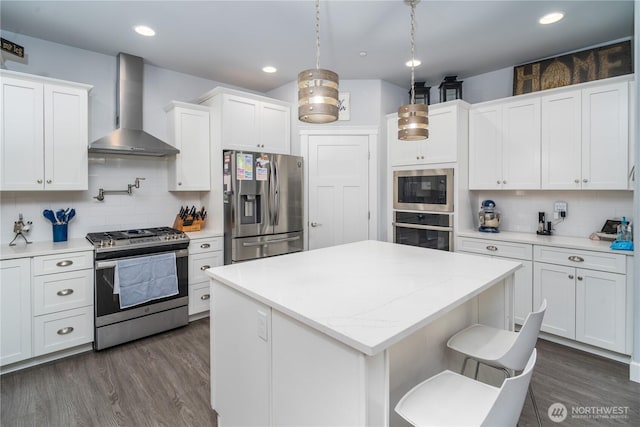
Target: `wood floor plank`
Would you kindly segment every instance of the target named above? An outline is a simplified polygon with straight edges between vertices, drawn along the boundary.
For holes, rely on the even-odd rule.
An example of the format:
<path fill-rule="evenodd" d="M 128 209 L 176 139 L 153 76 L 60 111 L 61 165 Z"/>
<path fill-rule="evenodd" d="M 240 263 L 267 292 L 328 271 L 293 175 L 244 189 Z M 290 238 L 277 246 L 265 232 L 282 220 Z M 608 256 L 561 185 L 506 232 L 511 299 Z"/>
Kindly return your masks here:
<path fill-rule="evenodd" d="M 0 379 L 0 426 L 70 426 L 136 426 L 217 426 L 216 416 L 210 405 L 209 340 L 209 319 L 202 319 L 182 328 L 98 352 L 89 352 L 51 363 L 3 375 Z M 640 425 L 640 384 L 628 381 L 628 366 L 543 340 L 538 340 L 538 360 L 533 377 L 533 385 L 544 426 L 572 427 L 613 425 L 620 426 Z M 575 418 L 571 416 L 572 407 L 629 407 L 626 419 L 608 419 L 600 417 Z M 567 419 L 561 423 L 553 423 L 547 415 L 548 406 L 556 402 L 564 404 L 569 412 Z M 537 426 L 530 400 L 527 398 L 519 423 L 520 427 Z"/>

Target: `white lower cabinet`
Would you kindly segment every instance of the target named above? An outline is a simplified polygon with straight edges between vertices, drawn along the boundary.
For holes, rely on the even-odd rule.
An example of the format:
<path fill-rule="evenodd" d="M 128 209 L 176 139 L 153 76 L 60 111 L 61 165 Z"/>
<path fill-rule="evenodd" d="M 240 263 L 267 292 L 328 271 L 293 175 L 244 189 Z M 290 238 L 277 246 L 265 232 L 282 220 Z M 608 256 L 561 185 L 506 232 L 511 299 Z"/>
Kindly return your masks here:
<path fill-rule="evenodd" d="M 223 237 L 211 237 L 209 238 L 196 238 L 190 240 L 189 251 L 189 316 L 210 311 L 210 296 L 209 279 L 204 272 L 209 268 L 223 265 L 224 261 L 223 252 Z"/>
<path fill-rule="evenodd" d="M 605 253 L 558 248 L 534 246 L 534 306 L 546 298 L 548 306 L 541 330 L 549 333 L 620 353 L 629 353 L 631 347 L 627 345 L 627 295 L 626 256 L 621 254 Z"/>
<path fill-rule="evenodd" d="M 36 257 L 32 258 L 33 276 L 32 280 L 33 334 L 33 356 L 38 356 L 92 342 L 94 325 L 93 305 L 94 291 L 93 250 L 73 253 L 57 254 Z"/>
<path fill-rule="evenodd" d="M 611 251 L 603 252 L 498 240 L 483 239 L 463 236 L 456 239 L 456 251 L 487 256 L 518 260 L 524 266 L 515 273 L 514 291 L 515 295 L 515 323 L 522 324 L 528 313 L 540 306 L 543 300 L 547 299 L 547 308 L 541 328 L 543 332 L 600 348 L 624 354 L 630 354 L 632 342 L 631 333 L 626 326 L 631 324 L 632 309 L 630 295 L 633 284 L 631 276 L 633 257 Z"/>
<path fill-rule="evenodd" d="M 507 259 L 514 259 L 522 263 L 522 268 L 516 271 L 514 277 L 514 307 L 515 323 L 521 325 L 524 321 L 526 317 L 533 309 L 532 280 L 532 245 L 527 244 L 470 238 L 458 237 L 456 244 L 457 252 L 462 252 Z"/>
<path fill-rule="evenodd" d="M 535 263 L 534 268 L 534 303 L 539 304 L 545 299 L 547 299 L 547 307 L 541 329 L 543 331 L 567 338 L 575 339 L 575 268 L 542 263 Z"/>
<path fill-rule="evenodd" d="M 30 257 L 0 261 L 0 366 L 4 366 L 39 356 L 93 342 L 94 311 L 94 289 L 93 250 Z"/>
<path fill-rule="evenodd" d="M 89 306 L 76 309 L 66 310 L 45 315 L 35 317 L 33 324 L 33 356 L 39 356 L 83 344 L 89 343 L 93 341 L 93 306 Z"/>
<path fill-rule="evenodd" d="M 31 357 L 31 325 L 32 317 L 31 313 L 30 258 L 7 260 L 0 261 L 0 366 L 6 365 L 24 360 Z"/>
<path fill-rule="evenodd" d="M 576 277 L 576 340 L 622 353 L 625 352 L 625 306 L 626 282 L 625 275 L 578 269 Z"/>

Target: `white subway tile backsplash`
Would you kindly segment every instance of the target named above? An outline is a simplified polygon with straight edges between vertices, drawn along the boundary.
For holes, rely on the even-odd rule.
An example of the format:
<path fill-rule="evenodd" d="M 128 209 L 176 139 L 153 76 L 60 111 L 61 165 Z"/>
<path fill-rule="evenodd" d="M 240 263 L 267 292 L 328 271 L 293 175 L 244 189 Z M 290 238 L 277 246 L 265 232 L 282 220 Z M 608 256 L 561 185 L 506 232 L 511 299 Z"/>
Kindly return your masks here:
<path fill-rule="evenodd" d="M 555 234 L 565 236 L 588 237 L 592 232 L 600 230 L 606 219 L 611 218 L 618 218 L 625 216 L 632 220 L 633 206 L 633 191 L 535 191 L 470 191 L 471 203 L 475 210 L 471 214 L 476 227 L 478 226 L 477 213 L 483 200 L 490 199 L 494 201 L 501 214 L 502 219 L 500 229 L 504 231 L 527 232 L 533 233 L 537 230 L 538 212 L 546 212 L 548 220 L 554 222 L 553 229 Z M 564 201 L 568 203 L 568 211 L 567 218 L 563 221 L 553 219 L 554 201 Z"/>
<path fill-rule="evenodd" d="M 52 237 L 51 223 L 41 214 L 44 209 L 74 208 L 77 216 L 69 223 L 69 238 L 80 238 L 91 232 L 159 226 L 171 226 L 180 207 L 185 205 L 201 207 L 201 194 L 197 192 L 168 192 L 167 158 L 91 156 L 89 161 L 89 178 L 88 191 L 58 192 L 0 192 L 0 244 L 6 244 L 14 238 L 13 222 L 17 220 L 19 213 L 23 214 L 25 221 L 33 221 L 32 229 L 27 236 L 32 241 L 50 241 Z M 102 202 L 94 199 L 100 187 L 106 190 L 126 190 L 128 184 L 133 184 L 136 177 L 144 177 L 140 184 L 140 188 L 133 188 L 132 194 L 107 194 Z"/>

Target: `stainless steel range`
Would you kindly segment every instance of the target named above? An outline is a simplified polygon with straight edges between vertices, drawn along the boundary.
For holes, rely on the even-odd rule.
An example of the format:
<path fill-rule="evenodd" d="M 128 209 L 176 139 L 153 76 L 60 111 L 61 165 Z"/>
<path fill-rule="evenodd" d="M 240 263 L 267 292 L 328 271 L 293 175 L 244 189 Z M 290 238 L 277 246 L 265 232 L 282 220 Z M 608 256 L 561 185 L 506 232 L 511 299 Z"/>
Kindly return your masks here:
<path fill-rule="evenodd" d="M 184 232 L 167 227 L 93 233 L 89 233 L 86 237 L 95 247 L 95 324 L 94 349 L 99 350 L 188 324 L 188 252 L 189 238 Z"/>

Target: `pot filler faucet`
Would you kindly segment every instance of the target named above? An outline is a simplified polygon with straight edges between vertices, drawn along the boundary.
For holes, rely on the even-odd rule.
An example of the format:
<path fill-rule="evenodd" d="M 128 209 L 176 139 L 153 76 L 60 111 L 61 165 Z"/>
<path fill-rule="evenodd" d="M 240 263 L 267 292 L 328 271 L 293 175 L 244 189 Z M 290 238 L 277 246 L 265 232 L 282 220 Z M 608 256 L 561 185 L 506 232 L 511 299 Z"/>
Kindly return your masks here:
<path fill-rule="evenodd" d="M 127 190 L 105 190 L 102 188 L 99 189 L 98 195 L 93 197 L 99 201 L 104 201 L 104 194 L 115 194 L 126 193 L 130 195 L 132 194 L 132 188 L 140 188 L 140 180 L 146 180 L 143 178 L 135 177 L 135 184 L 128 184 Z"/>

